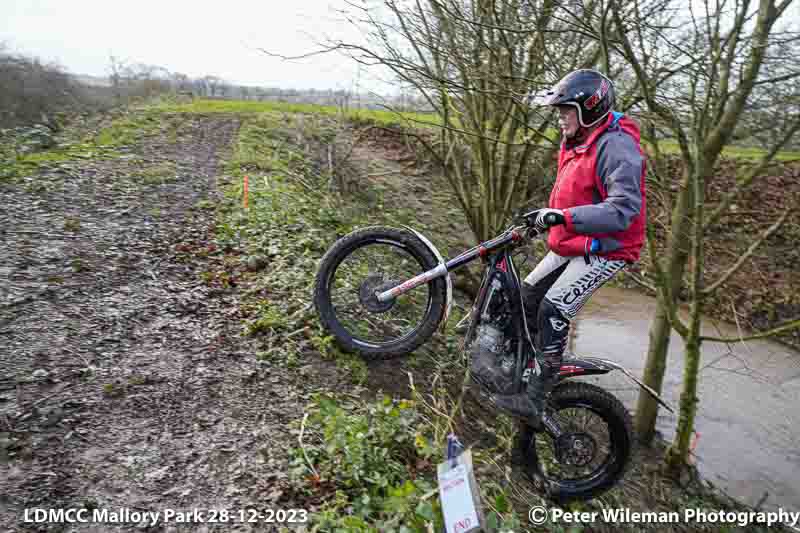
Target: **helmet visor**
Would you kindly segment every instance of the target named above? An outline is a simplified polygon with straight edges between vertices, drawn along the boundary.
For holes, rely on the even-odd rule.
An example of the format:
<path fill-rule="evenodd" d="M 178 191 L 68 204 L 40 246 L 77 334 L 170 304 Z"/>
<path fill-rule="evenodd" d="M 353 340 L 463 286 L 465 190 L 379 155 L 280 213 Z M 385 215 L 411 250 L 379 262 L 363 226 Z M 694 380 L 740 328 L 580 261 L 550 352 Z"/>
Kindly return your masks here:
<path fill-rule="evenodd" d="M 532 107 L 551 106 L 561 104 L 564 94 L 559 85 L 546 89 L 529 92 L 526 99 L 526 104 Z"/>

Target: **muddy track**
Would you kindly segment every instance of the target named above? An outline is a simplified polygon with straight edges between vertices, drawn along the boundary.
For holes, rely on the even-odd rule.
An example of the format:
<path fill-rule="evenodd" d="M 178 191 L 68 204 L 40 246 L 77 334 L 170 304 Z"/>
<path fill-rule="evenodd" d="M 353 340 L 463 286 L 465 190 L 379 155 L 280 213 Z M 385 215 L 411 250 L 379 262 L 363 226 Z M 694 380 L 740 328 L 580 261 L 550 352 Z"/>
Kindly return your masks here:
<path fill-rule="evenodd" d="M 0 184 L 0 388 L 0 524 L 8 531 L 111 530 L 110 524 L 35 524 L 22 522 L 24 508 L 124 508 L 143 511 L 292 507 L 286 499 L 288 447 L 297 441 L 287 425 L 302 416 L 302 407 L 321 381 L 314 376 L 322 371 L 328 386 L 336 386 L 336 370 L 322 365 L 307 365 L 290 374 L 254 357 L 252 344 L 240 336 L 241 325 L 230 313 L 238 305 L 235 291 L 211 291 L 198 278 L 203 259 L 186 260 L 174 250 L 202 245 L 211 232 L 213 211 L 193 208 L 201 200 L 216 202 L 220 197 L 221 163 L 238 131 L 239 119 L 230 116 L 186 117 L 176 140 L 160 134 L 144 139 L 120 158 L 68 162 L 14 185 Z M 180 530 L 270 530 L 267 525 L 182 526 Z M 174 525 L 127 524 L 121 527 L 160 531 L 176 530 Z M 147 168 L 160 168 L 155 180 Z"/>

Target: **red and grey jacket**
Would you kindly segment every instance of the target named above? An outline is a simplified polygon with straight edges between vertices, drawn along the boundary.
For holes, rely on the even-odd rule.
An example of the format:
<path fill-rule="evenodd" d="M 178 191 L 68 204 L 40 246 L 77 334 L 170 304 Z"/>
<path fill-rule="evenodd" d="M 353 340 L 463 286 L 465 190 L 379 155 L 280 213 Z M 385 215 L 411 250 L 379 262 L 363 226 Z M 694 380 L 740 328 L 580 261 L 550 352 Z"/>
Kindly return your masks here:
<path fill-rule="evenodd" d="M 639 125 L 620 113 L 612 112 L 605 123 L 590 134 L 584 143 L 577 146 L 561 145 L 557 179 L 550 196 L 549 207 L 564 210 L 566 224 L 552 227 L 549 231 L 548 244 L 551 250 L 560 256 L 580 256 L 592 253 L 611 259 L 619 259 L 633 262 L 638 260 L 645 237 L 646 211 L 646 194 L 645 185 L 646 161 L 640 145 Z"/>

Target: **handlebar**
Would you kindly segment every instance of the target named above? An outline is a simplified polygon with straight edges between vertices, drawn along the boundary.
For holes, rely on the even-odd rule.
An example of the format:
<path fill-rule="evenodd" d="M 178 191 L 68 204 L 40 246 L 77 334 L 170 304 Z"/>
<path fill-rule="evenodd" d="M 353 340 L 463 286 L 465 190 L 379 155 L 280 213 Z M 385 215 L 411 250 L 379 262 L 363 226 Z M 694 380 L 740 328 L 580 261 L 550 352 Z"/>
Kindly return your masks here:
<path fill-rule="evenodd" d="M 499 235 L 489 240 L 483 242 L 450 260 L 445 264 L 447 271 L 451 271 L 471 261 L 479 256 L 483 257 L 487 254 L 501 247 L 511 246 L 516 247 L 522 244 L 525 240 L 532 239 L 540 235 L 544 231 L 535 225 L 536 218 L 541 210 L 534 210 L 517 217 L 517 220 L 523 219 L 524 223 L 514 223 Z"/>
<path fill-rule="evenodd" d="M 539 214 L 542 209 L 538 209 L 526 213 L 521 216 L 524 218 L 528 226 L 533 227 L 537 218 Z M 544 217 L 545 223 L 549 225 L 553 225 L 557 223 L 557 215 L 554 213 L 550 213 Z"/>
<path fill-rule="evenodd" d="M 544 230 L 536 225 L 536 221 L 542 209 L 537 209 L 525 213 L 519 217 L 524 221 L 524 225 L 521 226 L 513 225 L 507 229 L 504 233 L 514 231 L 523 232 L 526 238 L 531 239 L 540 235 Z M 558 223 L 558 215 L 554 213 L 548 213 L 544 218 L 545 225 L 552 226 Z"/>

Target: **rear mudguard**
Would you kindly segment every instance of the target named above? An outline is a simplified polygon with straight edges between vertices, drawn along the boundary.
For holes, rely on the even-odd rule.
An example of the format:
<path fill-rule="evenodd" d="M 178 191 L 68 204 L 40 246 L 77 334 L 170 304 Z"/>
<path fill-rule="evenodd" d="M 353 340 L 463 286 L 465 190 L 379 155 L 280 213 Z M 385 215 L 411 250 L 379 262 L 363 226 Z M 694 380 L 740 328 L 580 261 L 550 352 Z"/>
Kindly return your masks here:
<path fill-rule="evenodd" d="M 444 331 L 452 306 L 453 300 L 452 296 L 453 292 L 452 287 L 452 280 L 450 274 L 445 274 L 446 288 L 446 306 L 443 318 L 440 326 L 442 331 Z M 438 260 L 440 265 L 444 265 L 446 263 L 443 257 L 436 247 L 423 235 L 409 226 L 403 225 L 402 227 L 414 233 L 421 242 L 425 244 Z"/>
<path fill-rule="evenodd" d="M 563 359 L 559 372 L 559 381 L 568 378 L 584 375 L 601 374 L 605 374 L 613 370 L 620 370 L 627 376 L 654 397 L 656 401 L 672 413 L 675 413 L 674 409 L 665 402 L 657 392 L 643 382 L 622 366 L 613 361 L 592 357 L 572 357 Z"/>

